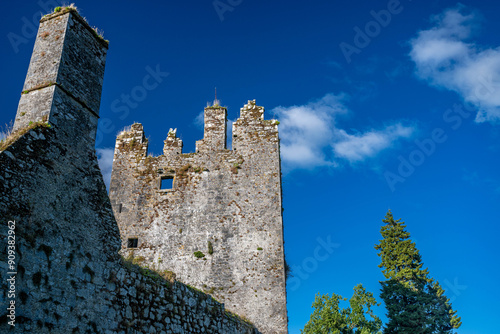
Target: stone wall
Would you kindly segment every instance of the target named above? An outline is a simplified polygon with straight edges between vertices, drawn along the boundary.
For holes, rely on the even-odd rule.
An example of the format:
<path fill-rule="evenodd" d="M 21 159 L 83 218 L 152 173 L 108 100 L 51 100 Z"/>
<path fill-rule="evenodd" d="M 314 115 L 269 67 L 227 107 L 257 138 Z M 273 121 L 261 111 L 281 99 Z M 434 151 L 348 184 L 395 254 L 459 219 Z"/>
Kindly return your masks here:
<path fill-rule="evenodd" d="M 225 310 L 224 306 L 207 295 L 181 283 L 167 280 L 154 272 L 128 262 L 118 255 L 120 244 L 119 234 L 94 151 L 78 148 L 74 138 L 54 127 L 38 127 L 31 130 L 0 154 L 0 215 L 4 221 L 0 225 L 0 250 L 2 267 L 0 273 L 0 332 L 5 333 L 195 333 L 258 333 L 252 325 Z M 16 225 L 15 326 L 9 325 L 6 312 L 11 300 L 8 296 L 7 273 L 7 221 L 15 221 Z"/>
<path fill-rule="evenodd" d="M 279 142 L 277 121 L 263 119 L 264 108 L 257 106 L 254 101 L 249 101 L 241 110 L 241 117 L 234 123 L 233 150 L 226 149 L 226 109 L 217 105 L 205 108 L 205 134 L 203 139 L 197 142 L 197 153 L 182 154 L 182 143 L 171 129 L 165 141 L 164 156 L 148 156 L 148 143 L 141 124 L 135 124 L 117 136 L 110 189 L 110 197 L 122 238 L 122 255 L 141 258 L 144 263 L 159 269 L 174 272 L 179 280 L 204 291 L 224 303 L 229 310 L 247 318 L 263 333 L 287 333 L 285 265 L 284 261 Z M 173 179 L 173 188 L 160 189 L 164 178 Z"/>

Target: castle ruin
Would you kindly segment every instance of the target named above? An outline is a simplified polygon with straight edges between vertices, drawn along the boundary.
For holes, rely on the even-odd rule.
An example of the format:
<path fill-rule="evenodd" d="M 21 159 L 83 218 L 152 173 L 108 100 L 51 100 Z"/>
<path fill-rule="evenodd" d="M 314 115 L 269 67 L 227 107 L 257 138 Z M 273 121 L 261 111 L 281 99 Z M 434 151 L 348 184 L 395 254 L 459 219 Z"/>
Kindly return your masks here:
<path fill-rule="evenodd" d="M 226 148 L 227 109 L 216 104 L 204 109 L 204 138 L 196 143 L 196 153 L 182 154 L 182 141 L 176 137 L 176 131 L 171 129 L 164 143 L 163 155 L 156 157 L 148 156 L 148 144 L 141 124 L 135 124 L 117 136 L 110 188 L 110 198 L 122 238 L 122 253 L 126 256 L 138 257 L 145 263 L 158 269 L 172 271 L 180 281 L 194 286 L 212 295 L 229 309 L 253 322 L 265 333 L 278 333 L 287 332 L 285 268 L 283 246 L 281 179 L 277 120 L 264 120 L 264 108 L 256 105 L 255 101 L 249 101 L 241 110 L 240 118 L 233 124 L 232 151 Z M 169 180 L 167 189 L 161 189 L 165 180 Z"/>
<path fill-rule="evenodd" d="M 205 136 L 197 145 L 197 153 L 183 154 L 181 142 L 171 130 L 165 142 L 164 155 L 149 158 L 142 125 L 135 124 L 118 136 L 109 199 L 98 165 L 94 146 L 108 42 L 102 39 L 72 7 L 64 7 L 41 19 L 33 53 L 16 115 L 13 135 L 0 146 L 0 214 L 4 220 L 0 225 L 1 271 L 0 332 L 11 333 L 246 333 L 287 333 L 286 299 L 281 206 L 281 182 L 277 123 L 263 119 L 263 109 L 250 100 L 234 127 L 232 150 L 226 150 L 226 109 L 216 105 L 205 109 Z M 15 245 L 7 244 L 10 226 L 15 226 Z M 7 255 L 13 246 L 13 265 L 7 268 Z M 173 183 L 166 190 L 160 184 L 169 180 Z"/>

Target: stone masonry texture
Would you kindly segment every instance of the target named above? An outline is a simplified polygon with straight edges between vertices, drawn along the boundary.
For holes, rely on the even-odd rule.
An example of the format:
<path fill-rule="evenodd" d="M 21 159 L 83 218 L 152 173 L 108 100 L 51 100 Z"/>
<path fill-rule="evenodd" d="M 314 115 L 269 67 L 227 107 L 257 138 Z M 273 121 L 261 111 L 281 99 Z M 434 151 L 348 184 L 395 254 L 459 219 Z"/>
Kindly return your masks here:
<path fill-rule="evenodd" d="M 278 121 L 264 119 L 264 109 L 251 100 L 241 108 L 239 119 L 233 125 L 233 150 L 226 149 L 226 108 L 215 105 L 204 109 L 205 129 L 204 138 L 196 143 L 196 153 L 182 154 L 182 141 L 176 137 L 176 130 L 170 130 L 165 141 L 164 156 L 148 156 L 148 143 L 142 125 L 136 122 L 117 136 L 110 188 L 110 198 L 119 227 L 122 240 L 122 254 L 127 257 L 138 258 L 152 268 L 174 272 L 178 280 L 204 291 L 223 303 L 231 311 L 250 320 L 263 333 L 287 333 L 285 264 L 283 246 L 282 198 L 278 127 Z M 163 178 L 173 179 L 172 189 L 160 189 Z"/>
<path fill-rule="evenodd" d="M 122 244 L 120 234 L 98 165 L 94 146 L 107 44 L 92 32 L 87 23 L 73 10 L 66 10 L 43 17 L 15 122 L 17 139 L 0 151 L 0 281 L 0 333 L 125 333 L 260 333 L 252 324 L 227 311 L 224 305 L 205 293 L 175 280 L 173 274 L 167 271 L 155 272 L 145 268 L 139 258 L 125 259 L 118 254 Z M 7 259 L 8 221 L 15 221 L 15 275 L 8 274 Z M 15 301 L 15 327 L 8 324 L 7 305 Z M 7 278 L 15 277 L 15 300 L 8 296 Z M 47 47 L 44 55 L 39 54 L 45 43 L 53 43 L 53 47 Z M 179 143 L 174 137 L 171 147 L 178 147 Z M 42 61 L 38 57 L 48 57 Z"/>
<path fill-rule="evenodd" d="M 18 109 L 15 121 L 14 130 L 24 127 L 31 121 L 41 121 L 43 116 L 51 114 L 52 100 L 55 86 L 57 86 L 84 108 L 97 116 L 99 111 L 99 107 L 103 81 L 105 60 L 107 51 L 106 43 L 95 36 L 93 31 L 83 19 L 74 11 L 51 14 L 42 18 L 36 40 Z"/>
<path fill-rule="evenodd" d="M 6 263 L 7 220 L 16 221 L 16 327 L 7 324 L 7 268 L 1 268 L 0 333 L 48 333 L 52 334 L 85 333 L 258 333 L 252 325 L 225 311 L 224 306 L 205 294 L 181 283 L 167 281 L 129 264 L 118 255 L 120 244 L 119 233 L 94 152 L 79 146 L 71 135 L 54 126 L 50 128 L 39 127 L 30 131 L 0 154 L 0 215 L 5 221 L 0 226 L 2 264 Z"/>

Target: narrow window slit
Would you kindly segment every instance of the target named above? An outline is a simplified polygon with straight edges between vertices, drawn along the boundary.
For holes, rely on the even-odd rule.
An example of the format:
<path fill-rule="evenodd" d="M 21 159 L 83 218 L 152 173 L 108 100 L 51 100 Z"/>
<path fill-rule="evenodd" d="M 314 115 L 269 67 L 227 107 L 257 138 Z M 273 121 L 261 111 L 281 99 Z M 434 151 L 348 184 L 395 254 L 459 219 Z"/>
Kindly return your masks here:
<path fill-rule="evenodd" d="M 128 238 L 127 244 L 127 248 L 137 248 L 138 246 L 138 238 Z"/>

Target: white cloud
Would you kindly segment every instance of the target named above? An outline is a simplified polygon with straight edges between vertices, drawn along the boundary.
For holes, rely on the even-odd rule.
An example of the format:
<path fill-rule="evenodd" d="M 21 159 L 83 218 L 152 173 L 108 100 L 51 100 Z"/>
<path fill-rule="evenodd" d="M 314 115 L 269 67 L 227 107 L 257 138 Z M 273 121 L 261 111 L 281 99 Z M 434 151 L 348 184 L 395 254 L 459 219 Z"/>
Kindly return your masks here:
<path fill-rule="evenodd" d="M 411 41 L 412 49 L 410 53 L 411 59 L 415 62 L 417 75 L 422 79 L 427 81 L 432 85 L 454 91 L 461 95 L 465 102 L 471 103 L 477 107 L 478 111 L 476 118 L 476 122 L 497 122 L 500 118 L 500 48 L 481 49 L 473 43 L 466 41 L 471 37 L 473 28 L 479 20 L 476 14 L 463 14 L 463 6 L 447 10 L 442 14 L 434 18 L 435 26 L 431 29 L 420 31 L 417 37 Z"/>
<path fill-rule="evenodd" d="M 204 111 L 201 111 L 196 117 L 193 122 L 195 126 L 199 129 L 204 130 Z"/>
<path fill-rule="evenodd" d="M 400 138 L 409 138 L 413 132 L 413 128 L 404 126 L 398 123 L 394 125 L 389 126 L 382 130 L 372 130 L 363 134 L 357 135 L 352 135 L 348 134 L 343 130 L 338 130 L 340 140 L 332 145 L 336 156 L 346 159 L 351 163 L 361 161 L 368 157 L 373 157 L 383 150 L 390 147 L 396 141 Z"/>
<path fill-rule="evenodd" d="M 281 153 L 284 162 L 297 167 L 306 168 L 332 164 L 332 161 L 328 161 L 324 150 L 327 148 L 333 139 L 333 131 L 335 124 L 335 115 L 348 112 L 342 102 L 342 96 L 338 96 L 329 94 L 319 100 L 302 106 L 282 107 L 277 107 L 273 111 L 277 116 L 280 121 Z"/>
<path fill-rule="evenodd" d="M 361 134 L 349 134 L 344 130 L 337 127 L 336 116 L 348 113 L 344 103 L 345 96 L 328 94 L 319 100 L 301 106 L 277 107 L 272 112 L 276 114 L 280 122 L 281 154 L 284 165 L 288 168 L 312 168 L 320 166 L 336 166 L 343 160 L 353 164 L 375 156 L 383 150 L 390 147 L 401 138 L 408 138 L 414 130 L 410 127 L 405 127 L 399 123 L 388 126 L 380 130 L 373 129 Z"/>
<path fill-rule="evenodd" d="M 96 151 L 98 159 L 99 166 L 105 183 L 108 190 L 109 192 L 109 187 L 111 176 L 112 167 L 114 154 L 114 149 L 112 148 L 97 148 Z"/>

